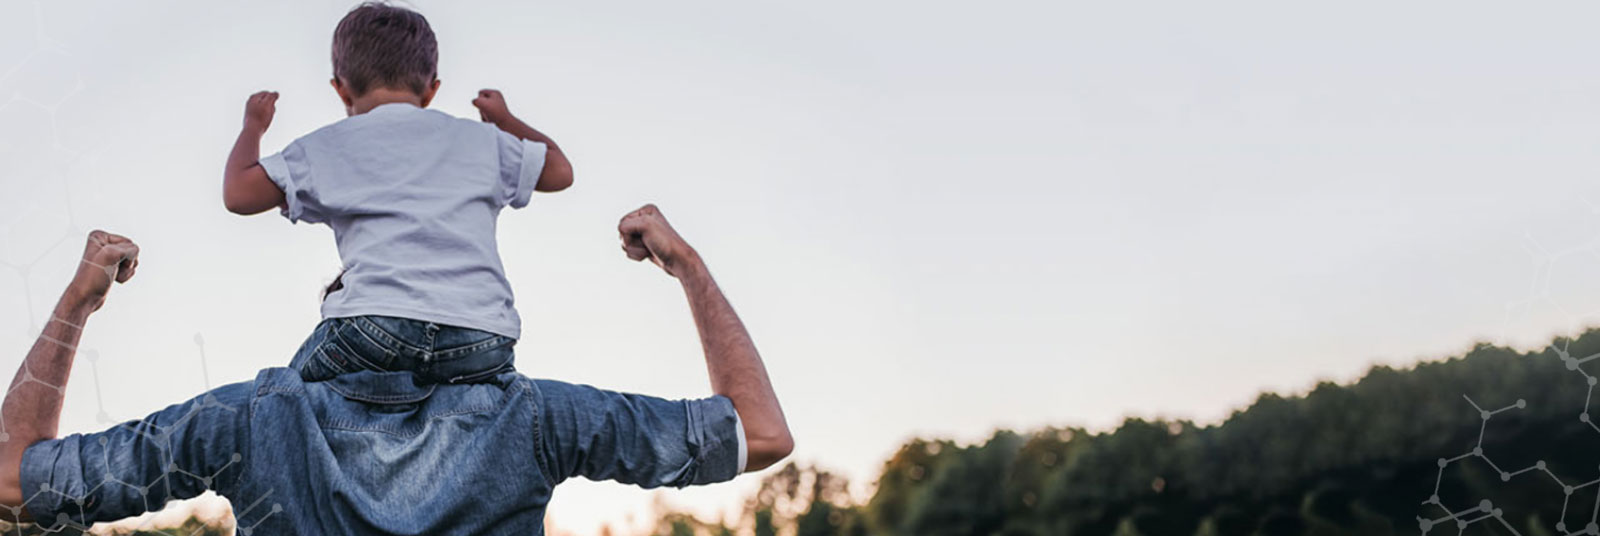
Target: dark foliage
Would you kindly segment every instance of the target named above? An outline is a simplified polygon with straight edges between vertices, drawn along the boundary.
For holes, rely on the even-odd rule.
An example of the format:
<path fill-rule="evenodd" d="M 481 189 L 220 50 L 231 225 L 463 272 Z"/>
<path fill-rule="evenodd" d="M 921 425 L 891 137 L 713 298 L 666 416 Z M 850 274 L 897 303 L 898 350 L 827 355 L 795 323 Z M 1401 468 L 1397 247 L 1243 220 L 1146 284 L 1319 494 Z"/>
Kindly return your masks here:
<path fill-rule="evenodd" d="M 886 461 L 872 497 L 863 504 L 852 502 L 840 478 L 824 471 L 790 465 L 770 476 L 750 505 L 741 531 L 806 535 L 1135 535 L 1258 535 L 1419 534 L 1426 524 L 1435 535 L 1458 532 L 1450 511 L 1471 522 L 1462 534 L 1559 534 L 1583 531 L 1595 518 L 1598 484 L 1582 485 L 1600 479 L 1600 431 L 1585 420 L 1591 387 L 1581 358 L 1600 353 L 1600 332 L 1592 331 L 1574 340 L 1558 340 L 1542 352 L 1522 353 L 1482 344 L 1464 355 L 1401 370 L 1377 366 L 1352 385 L 1320 384 L 1303 396 L 1264 395 L 1217 426 L 1198 427 L 1184 421 L 1129 419 L 1114 431 L 1092 434 L 1080 429 L 1047 429 L 1024 435 L 1002 430 L 980 445 L 962 446 L 947 441 L 913 440 Z M 1477 407 L 1493 414 L 1486 420 Z"/>

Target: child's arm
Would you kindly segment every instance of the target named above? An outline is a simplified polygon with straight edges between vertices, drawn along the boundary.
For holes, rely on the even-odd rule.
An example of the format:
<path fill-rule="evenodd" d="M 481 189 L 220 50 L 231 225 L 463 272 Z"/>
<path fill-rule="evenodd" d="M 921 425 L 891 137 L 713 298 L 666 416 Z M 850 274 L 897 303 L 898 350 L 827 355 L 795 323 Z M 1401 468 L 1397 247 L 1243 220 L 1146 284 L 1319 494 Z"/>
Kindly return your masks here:
<path fill-rule="evenodd" d="M 520 139 L 543 143 L 547 146 L 547 152 L 540 178 L 534 189 L 541 192 L 555 192 L 563 190 L 573 184 L 573 174 L 570 162 L 562 151 L 552 139 L 518 119 L 510 113 L 503 96 L 498 90 L 484 89 L 479 92 L 479 96 L 471 102 L 478 108 L 483 121 L 493 123 L 502 130 Z"/>
<path fill-rule="evenodd" d="M 228 158 L 224 175 L 223 200 L 226 209 L 236 214 L 249 215 L 260 213 L 285 203 L 284 194 L 278 186 L 272 182 L 264 168 L 258 163 L 260 139 L 269 126 L 275 113 L 276 92 L 263 91 L 252 95 L 247 101 L 243 127 Z"/>

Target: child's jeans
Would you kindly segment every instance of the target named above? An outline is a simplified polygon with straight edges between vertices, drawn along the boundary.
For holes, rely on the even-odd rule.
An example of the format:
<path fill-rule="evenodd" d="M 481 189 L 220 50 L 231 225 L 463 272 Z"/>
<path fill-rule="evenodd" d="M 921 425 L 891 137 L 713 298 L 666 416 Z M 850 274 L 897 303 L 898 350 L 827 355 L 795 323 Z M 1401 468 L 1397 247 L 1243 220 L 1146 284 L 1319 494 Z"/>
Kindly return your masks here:
<path fill-rule="evenodd" d="M 440 325 L 427 321 L 381 316 L 359 316 L 344 318 L 329 318 L 321 322 L 297 352 L 290 365 L 306 381 L 321 381 L 331 379 L 341 374 L 363 370 L 384 371 L 411 371 L 425 383 L 479 383 L 514 369 L 514 339 L 472 329 Z"/>

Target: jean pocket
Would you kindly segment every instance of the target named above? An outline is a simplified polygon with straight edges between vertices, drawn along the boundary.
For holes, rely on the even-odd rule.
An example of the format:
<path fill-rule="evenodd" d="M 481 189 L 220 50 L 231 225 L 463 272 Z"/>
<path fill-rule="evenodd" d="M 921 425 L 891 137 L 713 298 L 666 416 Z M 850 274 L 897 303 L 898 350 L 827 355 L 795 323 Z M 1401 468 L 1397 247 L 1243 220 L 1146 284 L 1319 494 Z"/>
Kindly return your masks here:
<path fill-rule="evenodd" d="M 330 341 L 346 351 L 349 360 L 355 369 L 384 370 L 392 363 L 396 353 L 390 346 L 375 340 L 354 323 L 359 319 L 351 319 L 340 323 L 333 331 Z"/>
<path fill-rule="evenodd" d="M 343 349 L 338 347 L 332 340 L 325 340 L 310 352 L 297 368 L 303 380 L 309 382 L 322 381 L 334 378 L 352 370 L 351 366 Z"/>

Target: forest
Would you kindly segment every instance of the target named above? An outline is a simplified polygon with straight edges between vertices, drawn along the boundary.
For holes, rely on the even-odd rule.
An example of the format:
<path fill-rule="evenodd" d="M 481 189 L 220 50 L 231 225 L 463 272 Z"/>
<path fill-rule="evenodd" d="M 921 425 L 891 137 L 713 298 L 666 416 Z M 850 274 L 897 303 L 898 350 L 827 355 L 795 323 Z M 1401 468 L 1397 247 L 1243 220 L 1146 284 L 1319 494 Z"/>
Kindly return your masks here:
<path fill-rule="evenodd" d="M 1600 331 L 1591 330 L 1574 339 L 1558 338 L 1539 351 L 1524 352 L 1482 343 L 1461 355 L 1425 361 L 1405 370 L 1376 365 L 1351 384 L 1320 383 L 1302 395 L 1263 394 L 1219 423 L 1200 427 L 1188 421 L 1130 418 L 1113 430 L 1094 432 L 1068 426 L 1026 431 L 1001 430 L 977 445 L 937 439 L 912 439 L 884 462 L 867 498 L 852 498 L 846 479 L 821 467 L 790 463 L 766 476 L 734 525 L 704 522 L 682 512 L 661 513 L 653 532 L 670 536 L 752 534 L 757 536 L 894 535 L 1177 535 L 1600 534 L 1594 522 L 1600 509 L 1600 429 L 1587 416 L 1595 378 L 1584 369 L 1587 360 L 1600 356 Z"/>

